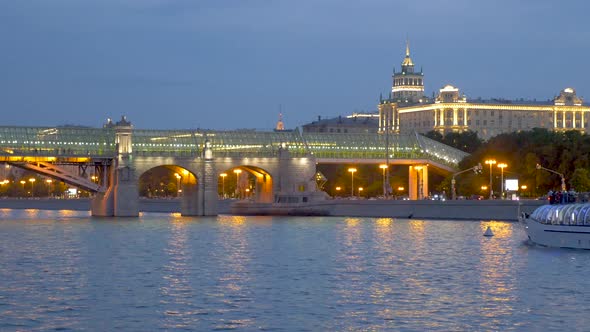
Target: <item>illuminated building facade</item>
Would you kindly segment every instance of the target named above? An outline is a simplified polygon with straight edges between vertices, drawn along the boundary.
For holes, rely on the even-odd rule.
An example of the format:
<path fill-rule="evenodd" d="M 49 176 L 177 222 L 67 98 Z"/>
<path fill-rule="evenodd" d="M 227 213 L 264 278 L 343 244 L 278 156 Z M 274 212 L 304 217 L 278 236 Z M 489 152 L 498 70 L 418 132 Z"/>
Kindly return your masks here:
<path fill-rule="evenodd" d="M 413 75 L 413 64 L 409 56 L 409 48 L 406 46 L 406 56 L 402 63 L 402 73 L 394 73 L 394 80 L 391 98 L 380 101 L 378 106 L 379 116 L 379 132 L 389 131 L 395 133 L 408 133 L 413 132 L 424 133 L 434 130 L 442 133 L 459 132 L 470 130 L 476 132 L 480 138 L 487 139 L 502 133 L 529 130 L 536 128 L 544 128 L 556 131 L 576 130 L 588 134 L 590 115 L 590 106 L 584 104 L 573 88 L 565 88 L 555 99 L 542 102 L 533 101 L 496 99 L 486 100 L 479 99 L 470 100 L 452 85 L 447 85 L 440 89 L 438 94 L 434 100 L 429 100 L 423 96 L 424 89 L 422 71 L 417 75 Z"/>

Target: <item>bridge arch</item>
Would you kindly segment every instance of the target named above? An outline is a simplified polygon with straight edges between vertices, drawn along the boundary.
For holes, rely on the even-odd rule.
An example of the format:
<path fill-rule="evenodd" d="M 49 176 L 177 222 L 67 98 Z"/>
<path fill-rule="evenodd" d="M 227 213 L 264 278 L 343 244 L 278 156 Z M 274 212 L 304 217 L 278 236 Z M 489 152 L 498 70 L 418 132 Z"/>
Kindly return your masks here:
<path fill-rule="evenodd" d="M 145 169 L 140 171 L 138 175 L 138 188 L 140 197 L 181 197 L 188 192 L 196 191 L 198 182 L 197 176 L 188 169 L 178 165 L 172 164 L 164 164 Z"/>
<path fill-rule="evenodd" d="M 250 198 L 257 202 L 265 202 L 269 203 L 273 201 L 273 177 L 270 172 L 265 169 L 258 166 L 250 165 L 234 165 L 224 171 L 219 172 L 218 177 L 218 185 L 220 197 Z"/>

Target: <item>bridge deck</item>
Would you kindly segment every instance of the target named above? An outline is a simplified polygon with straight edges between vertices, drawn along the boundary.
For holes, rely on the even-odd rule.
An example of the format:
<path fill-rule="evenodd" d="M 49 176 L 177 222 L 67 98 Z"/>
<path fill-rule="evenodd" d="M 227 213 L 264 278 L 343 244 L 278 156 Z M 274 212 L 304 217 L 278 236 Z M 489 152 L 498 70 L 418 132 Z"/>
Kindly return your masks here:
<path fill-rule="evenodd" d="M 298 130 L 288 131 L 266 131 L 244 130 L 225 131 L 207 130 L 164 130 L 134 129 L 132 135 L 133 153 L 141 155 L 188 156 L 199 156 L 207 139 L 210 143 L 215 157 L 273 157 L 281 147 L 287 147 L 293 156 L 300 157 L 312 155 L 319 159 L 340 160 L 378 160 L 385 159 L 386 151 L 386 135 L 373 133 L 355 134 L 311 133 L 302 133 Z M 8 161 L 11 157 L 26 156 L 111 157 L 116 155 L 115 132 L 114 127 L 98 128 L 69 126 L 53 127 L 5 127 L 0 127 L 0 156 Z M 428 160 L 454 168 L 468 154 L 417 134 L 404 135 L 392 134 L 389 138 L 389 156 L 392 160 Z"/>

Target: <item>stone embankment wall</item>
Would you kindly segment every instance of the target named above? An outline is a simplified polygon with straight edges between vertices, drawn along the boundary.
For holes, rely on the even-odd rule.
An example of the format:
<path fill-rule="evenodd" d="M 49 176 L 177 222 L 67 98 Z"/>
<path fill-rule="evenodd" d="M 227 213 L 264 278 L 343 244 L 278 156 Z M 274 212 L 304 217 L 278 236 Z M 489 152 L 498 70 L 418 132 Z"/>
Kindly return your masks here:
<path fill-rule="evenodd" d="M 326 206 L 332 216 L 353 217 L 378 217 L 428 219 L 493 220 L 516 221 L 521 211 L 530 213 L 537 207 L 545 203 L 545 201 L 537 200 L 523 200 L 519 201 L 499 200 L 488 200 L 478 201 L 474 200 L 442 201 L 361 200 L 329 200 L 317 204 Z M 0 208 L 13 209 L 73 210 L 90 211 L 90 199 L 0 199 Z M 160 212 L 167 213 L 180 212 L 180 201 L 176 199 L 140 199 L 139 210 L 143 212 Z M 229 205 L 233 200 L 219 201 L 218 210 L 219 214 L 229 214 Z"/>
<path fill-rule="evenodd" d="M 421 201 L 401 200 L 330 200 L 325 203 L 331 205 L 331 215 L 336 216 L 363 217 L 383 217 L 429 219 L 450 219 L 473 220 L 493 220 L 516 221 L 521 212 L 531 213 L 534 209 L 547 202 L 539 200 L 522 200 L 518 201 L 506 200 L 472 200 L 438 201 L 425 200 Z"/>

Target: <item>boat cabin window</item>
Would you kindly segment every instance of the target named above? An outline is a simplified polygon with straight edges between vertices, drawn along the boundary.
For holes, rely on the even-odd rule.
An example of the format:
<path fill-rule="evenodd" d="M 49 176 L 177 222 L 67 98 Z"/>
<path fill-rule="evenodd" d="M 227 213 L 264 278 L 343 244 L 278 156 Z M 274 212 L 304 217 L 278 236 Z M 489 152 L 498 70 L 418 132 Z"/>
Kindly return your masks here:
<path fill-rule="evenodd" d="M 562 225 L 581 225 L 590 226 L 590 204 L 571 204 L 567 205 L 550 205 L 537 208 L 531 215 L 532 218 L 543 224 Z"/>

